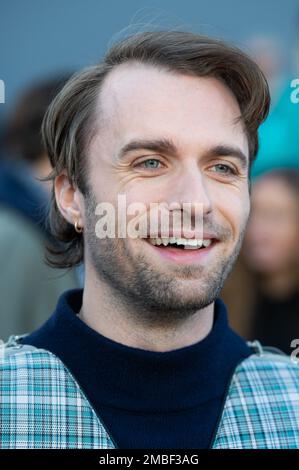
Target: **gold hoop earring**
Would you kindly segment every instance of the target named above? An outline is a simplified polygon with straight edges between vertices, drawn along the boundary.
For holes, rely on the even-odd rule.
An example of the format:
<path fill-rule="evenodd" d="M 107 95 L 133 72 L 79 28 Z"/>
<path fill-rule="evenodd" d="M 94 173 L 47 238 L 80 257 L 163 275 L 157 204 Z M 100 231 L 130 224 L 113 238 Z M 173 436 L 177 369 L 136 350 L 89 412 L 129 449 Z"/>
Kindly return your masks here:
<path fill-rule="evenodd" d="M 78 220 L 76 220 L 74 226 L 75 229 L 77 233 L 82 233 L 83 231 L 83 227 L 78 225 Z"/>

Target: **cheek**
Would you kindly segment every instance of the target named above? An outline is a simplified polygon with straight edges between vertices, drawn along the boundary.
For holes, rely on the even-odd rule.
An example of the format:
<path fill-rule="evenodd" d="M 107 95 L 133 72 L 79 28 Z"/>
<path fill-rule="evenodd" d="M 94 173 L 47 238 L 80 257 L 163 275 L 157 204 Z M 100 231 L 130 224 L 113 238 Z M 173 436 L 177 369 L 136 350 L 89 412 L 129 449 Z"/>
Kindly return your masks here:
<path fill-rule="evenodd" d="M 130 204 L 131 203 L 140 202 L 148 206 L 152 203 L 156 203 L 167 202 L 169 199 L 169 194 L 173 193 L 172 187 L 167 180 L 162 177 L 152 178 L 142 178 L 135 175 L 125 186 L 122 186 L 123 193 L 126 194 L 127 203 Z"/>
<path fill-rule="evenodd" d="M 213 199 L 213 206 L 220 215 L 224 223 L 229 226 L 232 232 L 234 239 L 238 239 L 239 235 L 245 228 L 248 220 L 250 209 L 250 202 L 248 190 L 241 190 L 234 188 L 226 188 L 225 190 L 216 192 Z"/>
<path fill-rule="evenodd" d="M 112 175 L 103 168 L 102 172 L 94 171 L 90 178 L 90 184 L 93 193 L 97 202 L 97 203 L 102 202 L 113 202 L 117 197 L 117 185 Z"/>

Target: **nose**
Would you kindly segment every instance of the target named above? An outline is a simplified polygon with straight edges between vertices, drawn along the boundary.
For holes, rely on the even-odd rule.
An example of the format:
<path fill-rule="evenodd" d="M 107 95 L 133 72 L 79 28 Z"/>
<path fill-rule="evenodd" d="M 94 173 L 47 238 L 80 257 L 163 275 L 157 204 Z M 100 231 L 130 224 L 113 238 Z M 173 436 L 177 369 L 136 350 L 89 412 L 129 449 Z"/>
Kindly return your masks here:
<path fill-rule="evenodd" d="M 181 171 L 174 182 L 173 190 L 172 192 L 173 202 L 179 203 L 183 208 L 183 204 L 189 203 L 193 213 L 196 204 L 200 204 L 204 216 L 208 215 L 212 210 L 212 201 L 205 181 L 201 171 L 197 165 L 189 165 L 184 168 Z"/>

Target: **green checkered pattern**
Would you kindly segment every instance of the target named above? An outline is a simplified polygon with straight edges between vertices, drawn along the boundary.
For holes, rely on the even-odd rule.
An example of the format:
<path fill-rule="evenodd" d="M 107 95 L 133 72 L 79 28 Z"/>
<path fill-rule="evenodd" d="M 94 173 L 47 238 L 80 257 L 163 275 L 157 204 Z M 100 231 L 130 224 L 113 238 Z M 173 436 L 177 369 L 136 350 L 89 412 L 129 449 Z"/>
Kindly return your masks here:
<path fill-rule="evenodd" d="M 19 344 L 17 338 L 12 338 L 4 347 L 0 348 L 0 449 L 17 449 L 50 448 L 55 449 L 82 448 L 112 449 L 116 446 L 71 373 L 57 357 L 48 351 Z M 299 448 L 299 365 L 291 361 L 288 357 L 262 351 L 258 354 L 253 354 L 237 367 L 231 381 L 216 434 L 211 447 L 217 449 Z"/>
<path fill-rule="evenodd" d="M 18 449 L 51 448 L 55 449 L 80 448 L 114 448 L 112 441 L 84 394 L 70 373 L 59 359 L 50 352 L 28 346 L 7 346 L 0 351 L 0 448 L 7 449 Z"/>
<path fill-rule="evenodd" d="M 213 443 L 213 448 L 220 449 L 292 449 L 299 448 L 299 365 L 291 360 L 288 356 L 261 352 L 261 354 L 254 354 L 242 362 L 237 368 L 233 376 L 215 439 Z"/>

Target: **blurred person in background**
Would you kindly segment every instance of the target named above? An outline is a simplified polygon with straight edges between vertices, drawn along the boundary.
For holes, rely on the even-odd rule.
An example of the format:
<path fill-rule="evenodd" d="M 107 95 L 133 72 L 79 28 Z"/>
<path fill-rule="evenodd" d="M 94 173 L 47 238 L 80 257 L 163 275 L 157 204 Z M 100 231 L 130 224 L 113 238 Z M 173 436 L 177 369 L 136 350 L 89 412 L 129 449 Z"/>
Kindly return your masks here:
<path fill-rule="evenodd" d="M 47 177 L 51 170 L 50 162 L 43 146 L 40 129 L 45 112 L 55 95 L 63 85 L 68 77 L 61 76 L 46 80 L 27 90 L 19 100 L 8 118 L 1 140 L 1 153 L 3 157 L 0 163 L 0 260 L 1 264 L 0 279 L 0 338 L 5 339 L 15 331 L 30 331 L 41 324 L 51 313 L 56 303 L 57 297 L 66 289 L 78 287 L 78 279 L 74 270 L 66 271 L 62 274 L 45 263 L 45 246 L 53 241 L 46 225 L 46 218 L 50 194 L 49 183 L 40 180 Z"/>
<path fill-rule="evenodd" d="M 230 308 L 232 324 L 239 332 L 248 338 L 256 338 L 264 344 L 274 346 L 288 354 L 292 353 L 291 341 L 299 336 L 299 182 L 299 170 L 293 169 L 278 169 L 267 173 L 258 178 L 253 187 L 252 194 L 252 208 L 239 263 L 227 283 L 223 291 L 222 296 Z"/>

